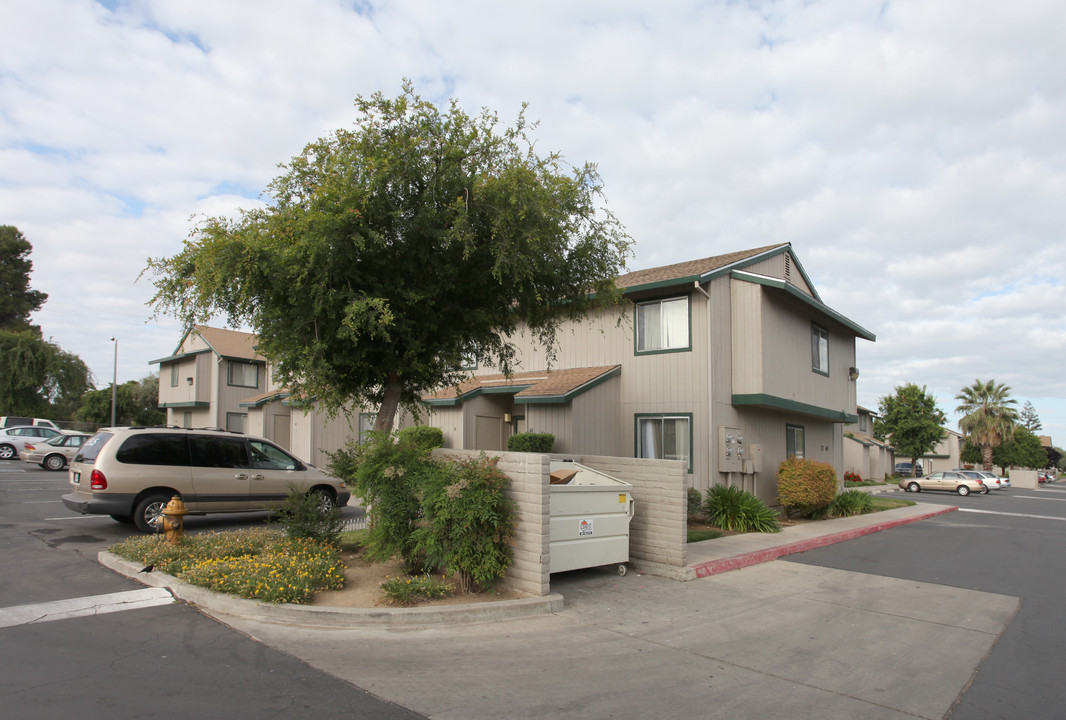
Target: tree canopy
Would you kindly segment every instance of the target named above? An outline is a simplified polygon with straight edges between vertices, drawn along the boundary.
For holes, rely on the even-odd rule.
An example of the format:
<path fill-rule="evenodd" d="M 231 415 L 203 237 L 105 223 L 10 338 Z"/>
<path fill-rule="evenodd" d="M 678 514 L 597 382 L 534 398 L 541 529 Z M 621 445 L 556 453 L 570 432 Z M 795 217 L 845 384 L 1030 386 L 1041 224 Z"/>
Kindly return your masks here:
<path fill-rule="evenodd" d="M 33 247 L 16 227 L 3 224 L 0 228 L 0 414 L 14 415 L 71 417 L 84 391 L 91 387 L 91 372 L 78 356 L 62 350 L 59 346 L 43 338 L 40 328 L 30 323 L 30 314 L 40 308 L 48 297 L 45 293 L 30 289 L 28 277 L 33 265 L 28 257 Z"/>
<path fill-rule="evenodd" d="M 1042 469 L 1048 466 L 1048 454 L 1040 441 L 1039 437 L 1022 426 L 1018 425 L 1014 429 L 1011 437 L 1003 442 L 993 450 L 993 462 L 1000 467 L 1005 475 L 1008 468 L 1013 467 L 1033 469 Z"/>
<path fill-rule="evenodd" d="M 993 380 L 984 381 L 976 380 L 973 385 L 963 388 L 955 399 L 961 402 L 955 411 L 964 415 L 959 422 L 959 427 L 968 438 L 982 449 L 982 465 L 984 470 L 991 471 L 994 463 L 993 454 L 994 448 L 1013 436 L 1015 423 L 1018 419 L 1018 413 L 1012 406 L 1017 402 L 1009 396 L 1010 388 L 1003 384 L 998 384 Z"/>
<path fill-rule="evenodd" d="M 0 225 L 0 328 L 13 329 L 25 328 L 30 326 L 29 314 L 40 309 L 47 298 L 46 294 L 29 288 L 29 275 L 33 265 L 28 256 L 32 249 L 31 244 L 16 227 L 8 225 Z"/>
<path fill-rule="evenodd" d="M 166 413 L 158 408 L 158 375 L 150 374 L 138 381 L 128 381 L 118 386 L 115 392 L 116 425 L 159 425 L 166 421 Z M 76 413 L 77 420 L 101 426 L 109 425 L 111 421 L 111 410 L 112 394 L 111 387 L 86 392 Z"/>
<path fill-rule="evenodd" d="M 248 325 L 259 335 L 260 349 L 273 363 L 276 378 L 297 397 L 317 398 L 333 411 L 349 403 L 378 408 L 375 430 L 390 430 L 398 404 L 416 406 L 425 392 L 460 381 L 469 359 L 510 372 L 516 352 L 508 337 L 523 323 L 550 352 L 559 323 L 620 299 L 614 280 L 623 270 L 631 242 L 619 222 L 603 205 L 602 184 L 594 165 L 568 168 L 558 153 L 537 154 L 523 110 L 512 127 L 504 127 L 489 109 L 472 118 L 453 100 L 445 112 L 418 96 L 407 81 L 400 96 L 388 100 L 380 93 L 354 101 L 358 116 L 354 130 L 342 129 L 308 144 L 269 185 L 270 205 L 229 218 L 215 217 L 200 221 L 175 257 L 148 260 L 156 289 L 151 305 L 192 323 L 223 314 L 232 326 Z"/>
<path fill-rule="evenodd" d="M 879 417 L 875 422 L 875 435 L 879 438 L 889 440 L 898 455 L 911 458 L 913 472 L 917 467 L 917 459 L 935 448 L 945 435 L 943 428 L 947 416 L 936 406 L 936 400 L 925 388 L 910 383 L 895 388 L 895 394 L 881 398 L 879 402 Z"/>
<path fill-rule="evenodd" d="M 1026 401 L 1020 414 L 1020 421 L 1023 427 L 1034 433 L 1042 429 L 1042 425 L 1035 407 L 1031 401 Z"/>

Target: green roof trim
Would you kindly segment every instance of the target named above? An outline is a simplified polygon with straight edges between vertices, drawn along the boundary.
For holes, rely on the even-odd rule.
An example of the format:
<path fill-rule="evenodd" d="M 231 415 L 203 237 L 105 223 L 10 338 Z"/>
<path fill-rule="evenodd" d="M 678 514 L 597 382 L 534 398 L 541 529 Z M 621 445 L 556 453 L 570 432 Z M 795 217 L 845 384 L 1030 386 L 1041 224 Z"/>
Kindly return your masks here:
<path fill-rule="evenodd" d="M 169 362 L 210 352 L 212 352 L 210 348 L 201 349 L 177 354 L 149 361 L 149 364 L 153 364 Z"/>
<path fill-rule="evenodd" d="M 205 401 L 186 401 L 184 402 L 175 402 L 161 403 L 157 406 L 160 408 L 203 408 L 210 407 L 210 403 Z"/>
<path fill-rule="evenodd" d="M 746 272 L 735 270 L 730 275 L 732 279 L 758 284 L 779 290 L 804 303 L 819 313 L 848 328 L 858 336 L 870 341 L 876 341 L 876 335 L 832 309 L 817 299 L 797 289 L 794 285 L 778 279 Z"/>
<path fill-rule="evenodd" d="M 743 406 L 758 407 L 795 413 L 829 421 L 836 423 L 850 424 L 858 421 L 858 416 L 839 411 L 799 402 L 762 393 L 756 394 L 733 394 L 732 399 L 733 406 Z"/>
<path fill-rule="evenodd" d="M 286 392 L 278 392 L 253 400 L 240 402 L 239 407 L 257 408 L 275 401 L 280 400 L 284 401 L 289 398 L 290 393 Z"/>

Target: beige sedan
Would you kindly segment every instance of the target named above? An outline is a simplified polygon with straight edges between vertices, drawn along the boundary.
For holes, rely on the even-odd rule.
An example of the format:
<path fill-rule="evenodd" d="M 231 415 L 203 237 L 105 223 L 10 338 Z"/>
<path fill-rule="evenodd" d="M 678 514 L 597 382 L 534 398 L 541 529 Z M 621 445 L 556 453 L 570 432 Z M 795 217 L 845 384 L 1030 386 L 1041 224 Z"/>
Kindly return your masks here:
<path fill-rule="evenodd" d="M 64 433 L 51 438 L 42 438 L 27 442 L 19 456 L 26 462 L 37 464 L 46 469 L 56 471 L 64 469 L 78 452 L 85 441 L 91 435 L 83 433 Z"/>
<path fill-rule="evenodd" d="M 935 472 L 923 477 L 911 478 L 902 478 L 899 482 L 899 486 L 909 492 L 920 492 L 926 490 L 952 491 L 964 497 L 972 492 L 984 494 L 988 494 L 991 489 L 980 480 L 968 477 L 960 472 L 950 471 Z"/>

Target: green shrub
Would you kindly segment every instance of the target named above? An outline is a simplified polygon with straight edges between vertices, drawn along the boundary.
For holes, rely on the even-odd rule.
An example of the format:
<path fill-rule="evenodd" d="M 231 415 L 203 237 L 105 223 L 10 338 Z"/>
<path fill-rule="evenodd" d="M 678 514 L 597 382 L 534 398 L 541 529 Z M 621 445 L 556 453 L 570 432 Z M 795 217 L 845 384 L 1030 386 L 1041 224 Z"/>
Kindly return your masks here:
<path fill-rule="evenodd" d="M 353 487 L 367 509 L 369 527 L 366 539 L 367 559 L 383 561 L 398 555 L 407 572 L 419 572 L 425 567 L 414 534 L 422 517 L 421 490 L 427 479 L 441 472 L 441 466 L 430 459 L 429 450 L 420 447 L 411 436 L 395 440 L 385 433 L 372 433 L 370 439 L 363 443 L 350 443 L 343 449 L 330 455 L 330 472 Z"/>
<path fill-rule="evenodd" d="M 835 498 L 837 491 L 837 481 L 835 469 L 829 464 L 806 459 L 791 457 L 780 464 L 777 476 L 779 502 L 784 507 L 786 516 L 790 516 L 795 512 L 810 515 L 823 511 Z"/>
<path fill-rule="evenodd" d="M 776 532 L 780 530 L 776 513 L 752 494 L 735 487 L 718 485 L 707 489 L 704 511 L 712 524 L 724 530 L 735 532 Z"/>
<path fill-rule="evenodd" d="M 514 452 L 551 453 L 554 445 L 554 435 L 549 433 L 543 433 L 527 432 L 513 434 L 508 439 L 507 450 Z"/>
<path fill-rule="evenodd" d="M 313 491 L 308 494 L 290 483 L 289 493 L 282 507 L 278 512 L 276 522 L 281 525 L 289 537 L 308 539 L 336 545 L 343 525 L 339 509 L 332 504 L 324 511 L 322 497 Z"/>
<path fill-rule="evenodd" d="M 429 450 L 444 447 L 444 437 L 442 429 L 436 427 L 421 425 L 401 429 L 397 435 L 398 441 L 409 440 L 422 449 Z"/>
<path fill-rule="evenodd" d="M 692 516 L 698 515 L 702 512 L 703 504 L 703 497 L 699 491 L 695 488 L 691 487 L 687 491 L 687 515 Z"/>
<path fill-rule="evenodd" d="M 825 517 L 843 517 L 871 513 L 874 509 L 872 500 L 868 493 L 857 490 L 846 490 L 837 496 L 825 509 Z"/>
<path fill-rule="evenodd" d="M 436 599 L 445 597 L 450 594 L 450 589 L 445 582 L 436 580 L 428 574 L 424 573 L 416 576 L 404 576 L 386 579 L 380 586 L 387 599 L 394 604 L 401 606 L 410 606 L 422 599 Z"/>
<path fill-rule="evenodd" d="M 512 559 L 511 541 L 514 536 L 514 503 L 503 494 L 510 479 L 496 467 L 497 460 L 482 456 L 476 459 L 463 459 L 452 462 L 439 473 L 429 478 L 425 486 L 423 506 L 426 522 L 415 532 L 419 547 L 429 565 L 458 576 L 461 590 L 488 589 L 504 574 Z"/>

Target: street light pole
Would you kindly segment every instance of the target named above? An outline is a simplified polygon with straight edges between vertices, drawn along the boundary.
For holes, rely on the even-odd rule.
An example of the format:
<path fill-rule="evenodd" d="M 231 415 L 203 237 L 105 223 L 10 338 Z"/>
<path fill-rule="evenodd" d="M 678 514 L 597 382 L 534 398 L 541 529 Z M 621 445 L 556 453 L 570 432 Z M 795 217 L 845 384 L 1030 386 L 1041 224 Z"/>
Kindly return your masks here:
<path fill-rule="evenodd" d="M 117 359 L 118 343 L 115 337 L 110 338 L 114 343 L 114 365 L 112 389 L 111 412 L 111 425 L 113 428 L 116 424 L 117 385 Z"/>

